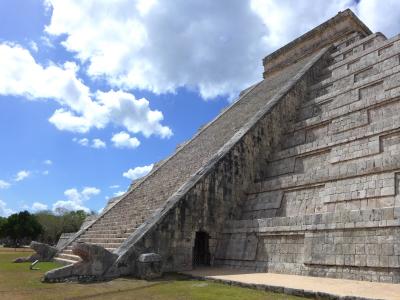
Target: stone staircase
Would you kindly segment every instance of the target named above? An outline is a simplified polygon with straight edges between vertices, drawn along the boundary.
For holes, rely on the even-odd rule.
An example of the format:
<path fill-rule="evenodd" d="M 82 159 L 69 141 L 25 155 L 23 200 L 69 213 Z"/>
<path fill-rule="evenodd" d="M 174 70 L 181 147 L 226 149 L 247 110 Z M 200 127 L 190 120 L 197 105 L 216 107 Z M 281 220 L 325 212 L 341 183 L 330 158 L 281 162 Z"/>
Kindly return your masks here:
<path fill-rule="evenodd" d="M 57 255 L 55 260 L 64 264 L 69 264 L 79 261 L 79 257 L 72 255 L 73 244 L 79 242 L 85 242 L 99 245 L 111 251 L 115 252 L 129 236 L 147 220 L 159 211 L 168 199 L 200 169 L 241 129 L 243 125 L 263 107 L 269 99 L 273 97 L 282 86 L 287 83 L 288 79 L 293 77 L 309 62 L 310 57 L 286 68 L 285 72 L 276 73 L 267 80 L 262 81 L 243 93 L 239 100 L 233 104 L 200 130 L 197 134 L 182 147 L 156 167 L 152 172 L 139 182 L 134 184 L 133 188 L 100 216 L 94 223 L 80 233 L 78 237 Z"/>
<path fill-rule="evenodd" d="M 143 221 L 142 215 L 139 215 L 137 219 L 132 221 L 133 220 L 129 218 L 128 211 L 123 212 L 120 210 L 116 210 L 111 214 L 107 215 L 96 222 L 79 237 L 75 242 L 82 242 L 99 245 L 112 252 L 120 246 L 135 230 Z M 80 258 L 72 253 L 73 244 L 66 247 L 55 259 L 57 261 L 64 264 L 69 264 L 80 260 Z"/>
<path fill-rule="evenodd" d="M 346 10 L 264 58 L 264 79 L 241 93 L 240 98 L 159 164 L 143 179 L 135 183 L 125 195 L 111 203 L 96 220 L 81 230 L 55 259 L 69 265 L 79 260 L 71 251 L 73 243 L 82 242 L 99 245 L 111 251 L 112 255 L 100 248 L 83 245 L 77 246 L 97 260 L 90 260 L 48 273 L 47 279 L 74 278 L 106 278 L 136 274 L 142 265 L 142 254 L 157 253 L 162 262 L 162 271 L 189 270 L 200 265 L 224 266 L 259 271 L 400 283 L 400 35 L 388 40 L 380 33 L 373 34 L 350 10 Z"/>

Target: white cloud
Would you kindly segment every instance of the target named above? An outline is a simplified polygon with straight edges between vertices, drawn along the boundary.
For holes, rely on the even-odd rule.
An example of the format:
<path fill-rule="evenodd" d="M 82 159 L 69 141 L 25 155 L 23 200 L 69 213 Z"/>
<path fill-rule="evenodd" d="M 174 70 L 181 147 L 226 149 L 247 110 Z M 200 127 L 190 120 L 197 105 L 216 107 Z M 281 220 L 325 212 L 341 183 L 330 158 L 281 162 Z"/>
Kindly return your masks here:
<path fill-rule="evenodd" d="M 102 148 L 106 148 L 106 143 L 100 139 L 96 138 L 92 140 L 92 147 L 98 149 Z"/>
<path fill-rule="evenodd" d="M 26 170 L 22 170 L 18 172 L 15 177 L 15 181 L 17 181 L 18 182 L 23 180 L 30 176 L 31 172 Z"/>
<path fill-rule="evenodd" d="M 400 33 L 400 2 L 396 0 L 387 0 L 383 2 L 378 0 L 362 0 L 355 8 L 360 18 L 374 31 L 379 31 L 385 33 L 389 37 L 393 36 Z"/>
<path fill-rule="evenodd" d="M 85 133 L 89 131 L 91 127 L 90 122 L 86 119 L 82 117 L 74 115 L 71 111 L 67 111 L 64 109 L 57 109 L 54 113 L 49 119 L 50 124 L 51 123 L 58 128 L 56 129 L 62 130 L 81 133 Z"/>
<path fill-rule="evenodd" d="M 32 211 L 34 212 L 43 211 L 48 209 L 48 206 L 45 204 L 38 202 L 34 202 L 32 205 Z"/>
<path fill-rule="evenodd" d="M 44 164 L 47 165 L 51 165 L 54 163 L 52 161 L 48 159 L 48 160 L 43 161 Z"/>
<path fill-rule="evenodd" d="M 49 170 L 46 170 L 42 172 L 42 175 L 48 175 L 49 174 Z"/>
<path fill-rule="evenodd" d="M 66 35 L 62 45 L 70 51 L 82 62 L 88 63 L 87 73 L 91 76 L 104 78 L 116 87 L 145 89 L 157 93 L 170 92 L 184 86 L 198 89 L 203 98 L 210 98 L 220 95 L 232 95 L 261 78 L 262 71 L 261 60 L 267 54 L 348 7 L 354 10 L 366 24 L 376 31 L 382 31 L 389 35 L 397 34 L 400 30 L 400 2 L 396 0 L 387 0 L 383 6 L 380 0 L 324 0 L 304 1 L 282 0 L 191 0 L 149 1 L 143 0 L 87 1 L 73 0 L 69 1 L 57 0 L 47 0 L 47 5 L 53 7 L 50 24 L 46 28 L 47 33 L 54 36 Z"/>
<path fill-rule="evenodd" d="M 114 91 L 112 90 L 108 92 L 97 92 L 96 97 L 101 105 L 97 108 L 99 112 L 94 111 L 92 119 L 96 119 L 98 123 L 105 122 L 101 119 L 109 119 L 113 120 L 115 124 L 125 127 L 130 133 L 142 133 L 146 138 L 152 135 L 156 135 L 162 138 L 169 138 L 172 134 L 171 128 L 160 125 L 164 117 L 161 111 L 155 110 L 151 110 L 149 101 L 144 98 L 138 99 L 132 94 L 121 91 Z"/>
<path fill-rule="evenodd" d="M 120 187 L 120 185 L 112 185 L 110 186 L 109 187 L 109 188 L 114 189 L 116 189 Z"/>
<path fill-rule="evenodd" d="M 148 165 L 139 167 L 137 167 L 133 168 L 135 169 L 130 169 L 127 171 L 123 173 L 123 176 L 129 179 L 134 180 L 135 180 L 146 175 L 152 170 L 153 166 L 153 164 Z"/>
<path fill-rule="evenodd" d="M 122 131 L 118 133 L 113 135 L 111 139 L 115 147 L 120 148 L 135 148 L 139 146 L 140 145 L 140 141 L 135 137 L 131 137 L 128 133 Z"/>
<path fill-rule="evenodd" d="M 116 197 L 123 196 L 121 195 L 125 194 L 125 191 L 117 191 L 119 192 L 115 192 L 113 195 Z"/>
<path fill-rule="evenodd" d="M 39 49 L 37 43 L 33 41 L 30 41 L 29 43 L 29 47 L 30 47 L 32 51 L 37 52 L 38 52 Z"/>
<path fill-rule="evenodd" d="M 84 199 L 87 200 L 91 198 L 92 196 L 97 195 L 101 192 L 101 190 L 97 188 L 93 187 L 84 187 L 84 188 L 81 193 Z"/>
<path fill-rule="evenodd" d="M 29 51 L 18 45 L 0 42 L 0 95 L 19 95 L 31 100 L 46 99 L 52 99 L 58 102 L 62 107 L 56 110 L 48 120 L 60 130 L 66 130 L 74 132 L 85 133 L 92 128 L 102 129 L 111 123 L 126 128 L 129 132 L 142 134 L 147 137 L 152 135 L 156 135 L 162 138 L 166 138 L 172 135 L 171 128 L 162 125 L 163 115 L 160 111 L 151 109 L 148 99 L 136 99 L 134 95 L 126 92 L 111 90 L 107 92 L 98 91 L 91 93 L 89 88 L 76 76 L 79 68 L 74 62 L 67 62 L 60 66 L 51 64 L 45 68 L 35 61 Z"/>
<path fill-rule="evenodd" d="M 373 31 L 380 31 L 390 37 L 400 32 L 400 2 L 396 0 L 391 0 L 385 1 L 385 5 L 382 5 L 382 1 L 376 0 L 362 0 L 358 1 L 348 0 L 341 0 L 327 1 L 323 0 L 305 1 L 301 1 L 281 0 L 277 1 L 263 0 L 251 0 L 251 5 L 256 13 L 260 16 L 268 31 L 264 38 L 265 42 L 272 48 L 276 48 L 283 45 L 328 19 L 332 17 L 340 11 L 350 8 Z"/>
<path fill-rule="evenodd" d="M 10 215 L 14 213 L 14 211 L 12 209 L 8 208 L 6 203 L 4 201 L 0 200 L 0 216 L 4 217 L 8 217 Z"/>
<path fill-rule="evenodd" d="M 164 1 L 152 1 L 145 6 L 145 1 L 120 0 L 111 2 L 103 1 L 70 1 L 48 0 L 53 7 L 51 22 L 45 29 L 49 34 L 56 35 L 67 34 L 63 44 L 67 50 L 75 52 L 80 60 L 88 63 L 88 75 L 95 77 L 104 77 L 112 84 L 118 87 L 147 89 L 156 93 L 171 92 L 182 86 L 198 89 L 204 98 L 211 98 L 220 95 L 232 95 L 262 77 L 261 60 L 268 50 L 262 39 L 268 31 L 249 5 L 249 1 L 237 0 L 220 1 L 210 0 L 188 1 L 184 0 Z"/>
<path fill-rule="evenodd" d="M 98 138 L 93 139 L 90 141 L 89 139 L 85 138 L 77 139 L 79 138 L 73 138 L 72 140 L 77 143 L 83 146 L 87 147 L 96 148 L 94 149 L 106 148 L 106 143 L 100 139 Z"/>
<path fill-rule="evenodd" d="M 307 1 L 297 1 L 285 0 L 279 1 L 257 0 L 251 0 L 250 4 L 253 10 L 261 19 L 268 31 L 263 39 L 266 45 L 271 49 L 275 49 L 285 44 L 335 15 L 340 11 L 352 6 L 353 0 L 341 0 L 327 1 L 323 0 Z"/>
<path fill-rule="evenodd" d="M 11 184 L 9 182 L 2 180 L 0 180 L 0 189 L 5 189 L 9 188 Z"/>
<path fill-rule="evenodd" d="M 63 192 L 67 200 L 60 200 L 53 204 L 53 211 L 62 210 L 67 210 L 71 211 L 78 210 L 83 210 L 86 212 L 90 212 L 90 209 L 83 205 L 85 201 L 89 200 L 92 197 L 99 194 L 101 191 L 100 189 L 93 187 L 84 187 L 80 192 L 75 188 L 68 189 Z"/>
<path fill-rule="evenodd" d="M 89 144 L 89 140 L 86 138 L 84 138 L 80 139 L 76 138 L 71 139 L 74 141 L 72 142 L 75 142 L 83 146 L 88 146 Z"/>

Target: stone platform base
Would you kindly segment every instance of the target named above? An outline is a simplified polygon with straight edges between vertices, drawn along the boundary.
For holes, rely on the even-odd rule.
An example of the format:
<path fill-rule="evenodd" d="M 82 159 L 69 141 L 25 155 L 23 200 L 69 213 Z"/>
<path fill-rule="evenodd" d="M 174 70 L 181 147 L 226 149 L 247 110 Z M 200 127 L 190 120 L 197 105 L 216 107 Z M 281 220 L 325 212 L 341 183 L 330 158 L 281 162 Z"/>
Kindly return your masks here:
<path fill-rule="evenodd" d="M 185 274 L 198 279 L 208 280 L 246 287 L 294 295 L 319 299 L 338 299 L 345 300 L 377 299 L 400 300 L 400 284 L 394 284 L 338 279 L 280 274 L 270 273 L 255 273 L 233 269 L 223 268 L 202 268 L 197 270 L 182 272 Z"/>

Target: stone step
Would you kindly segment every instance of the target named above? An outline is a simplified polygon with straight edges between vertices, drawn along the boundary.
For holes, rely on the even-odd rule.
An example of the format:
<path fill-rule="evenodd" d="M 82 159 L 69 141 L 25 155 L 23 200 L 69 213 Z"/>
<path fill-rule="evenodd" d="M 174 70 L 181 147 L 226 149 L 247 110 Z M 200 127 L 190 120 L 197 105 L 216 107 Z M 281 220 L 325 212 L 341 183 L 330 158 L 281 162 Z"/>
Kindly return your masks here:
<path fill-rule="evenodd" d="M 131 230 L 132 226 L 127 225 L 123 226 L 105 226 L 101 224 L 96 224 L 89 228 L 88 231 L 98 231 L 112 233 L 110 234 L 117 233 L 123 233 L 128 231 Z"/>
<path fill-rule="evenodd" d="M 79 237 L 92 238 L 125 238 L 129 237 L 132 233 L 134 231 L 130 232 L 118 232 L 112 233 L 106 232 L 108 233 L 103 233 L 100 231 L 91 231 L 83 234 Z"/>
<path fill-rule="evenodd" d="M 73 255 L 72 249 L 65 249 L 60 253 L 71 254 Z"/>
<path fill-rule="evenodd" d="M 112 251 L 118 248 L 118 247 L 121 243 L 118 243 L 118 246 L 114 246 L 115 243 L 109 243 L 102 245 L 103 244 L 92 243 L 88 243 L 91 244 L 95 244 L 101 246 L 110 251 Z M 72 253 L 72 251 L 74 244 L 70 244 L 72 245 L 68 245 L 62 252 L 68 253 Z M 78 238 L 77 242 L 81 241 L 80 240 L 80 238 Z"/>
<path fill-rule="evenodd" d="M 120 217 L 126 216 L 127 213 L 136 213 L 145 212 L 150 210 L 154 210 L 153 204 L 155 204 L 158 202 L 152 203 L 147 202 L 143 203 L 127 204 L 121 207 L 116 208 L 104 215 L 103 217 L 110 217 L 112 216 L 118 219 Z"/>
<path fill-rule="evenodd" d="M 92 226 L 96 226 L 111 227 L 124 227 L 128 225 L 132 220 L 128 221 L 130 222 L 121 220 L 119 221 L 106 221 L 101 219 L 98 223 L 94 223 L 96 224 Z"/>
<path fill-rule="evenodd" d="M 113 233 L 113 234 L 97 232 L 88 232 L 80 236 L 82 238 L 118 238 L 125 239 L 129 237 L 133 232 L 132 230 L 132 232 L 120 233 Z"/>
<path fill-rule="evenodd" d="M 84 233 L 84 235 L 88 234 L 89 235 L 100 235 L 105 236 L 109 235 L 111 236 L 124 235 L 120 237 L 123 237 L 128 236 L 136 230 L 136 228 L 127 228 L 116 230 L 110 230 L 99 228 L 92 228 Z"/>
<path fill-rule="evenodd" d="M 125 223 L 129 223 L 135 220 L 131 217 L 138 218 L 147 218 L 153 211 L 154 213 L 154 209 L 151 209 L 146 206 L 147 207 L 137 207 L 133 210 L 126 209 L 122 212 L 115 212 L 114 211 L 112 215 L 105 216 L 99 219 L 99 223 L 111 224 L 116 223 L 116 224 Z"/>
<path fill-rule="evenodd" d="M 85 237 L 80 238 L 79 241 L 82 242 L 94 244 L 98 244 L 103 243 L 101 244 L 117 243 L 121 243 L 127 239 L 125 238 L 92 238 L 84 236 Z"/>
<path fill-rule="evenodd" d="M 61 253 L 57 255 L 57 258 L 59 258 L 72 261 L 76 262 L 81 260 L 82 259 L 78 256 L 73 254 L 61 252 Z"/>
<path fill-rule="evenodd" d="M 81 237 L 90 238 L 121 238 L 125 239 L 129 237 L 132 233 L 117 233 L 111 234 L 100 232 L 96 233 L 92 231 L 93 232 L 87 232 Z"/>
<path fill-rule="evenodd" d="M 87 230 L 92 232 L 99 231 L 106 233 L 113 234 L 119 233 L 132 232 L 135 228 L 139 227 L 137 225 L 133 224 L 128 224 L 124 226 L 105 226 L 98 224 L 95 226 L 93 226 Z"/>
<path fill-rule="evenodd" d="M 87 243 L 90 244 L 94 244 L 102 247 L 110 251 L 113 251 L 119 247 L 122 243 L 122 242 L 120 243 Z"/>
<path fill-rule="evenodd" d="M 53 260 L 55 261 L 53 262 L 56 262 L 65 266 L 73 264 L 77 262 L 77 261 L 66 259 L 61 258 L 57 257 L 56 256 Z"/>

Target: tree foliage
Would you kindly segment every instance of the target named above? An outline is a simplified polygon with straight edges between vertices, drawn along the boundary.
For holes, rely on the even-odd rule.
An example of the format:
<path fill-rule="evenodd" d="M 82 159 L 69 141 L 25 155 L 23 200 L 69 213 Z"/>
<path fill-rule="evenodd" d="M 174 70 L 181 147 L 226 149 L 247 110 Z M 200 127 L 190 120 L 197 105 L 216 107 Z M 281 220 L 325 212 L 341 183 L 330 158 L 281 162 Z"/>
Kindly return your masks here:
<path fill-rule="evenodd" d="M 0 218 L 0 239 L 2 236 L 2 229 L 7 220 L 7 218 L 1 217 Z"/>
<path fill-rule="evenodd" d="M 87 216 L 91 215 L 94 213 L 88 214 L 82 210 L 78 211 L 59 210 L 54 213 L 51 211 L 42 211 L 35 214 L 30 214 L 29 212 L 25 211 L 12 215 L 7 218 L 0 217 L 0 238 L 3 242 L 11 244 L 14 246 L 28 243 L 32 240 L 36 240 L 42 242 L 52 245 L 56 244 L 61 234 L 66 233 L 77 232 L 80 228 Z"/>
<path fill-rule="evenodd" d="M 81 210 L 79 211 L 58 211 L 54 213 L 50 211 L 43 211 L 36 214 L 37 219 L 44 229 L 43 233 L 39 237 L 39 241 L 46 243 L 51 245 L 56 244 L 61 234 L 64 233 L 77 232 L 88 215 L 90 215 Z"/>
<path fill-rule="evenodd" d="M 10 215 L 1 227 L 1 231 L 0 233 L 1 237 L 9 239 L 14 246 L 21 245 L 23 241 L 36 239 L 43 231 L 43 228 L 36 218 L 36 216 L 31 214 L 27 211 L 23 211 L 12 215 Z"/>

